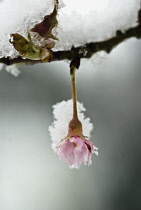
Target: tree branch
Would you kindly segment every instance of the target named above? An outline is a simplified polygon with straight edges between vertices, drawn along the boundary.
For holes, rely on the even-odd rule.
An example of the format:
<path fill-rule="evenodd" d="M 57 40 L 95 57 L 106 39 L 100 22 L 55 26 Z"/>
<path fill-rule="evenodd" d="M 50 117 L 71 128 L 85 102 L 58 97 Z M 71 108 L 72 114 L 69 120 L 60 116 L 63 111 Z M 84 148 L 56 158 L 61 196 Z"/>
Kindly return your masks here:
<path fill-rule="evenodd" d="M 53 51 L 53 59 L 49 62 L 57 61 L 61 61 L 67 59 L 67 60 L 71 60 L 76 57 L 83 58 L 89 58 L 96 53 L 100 51 L 105 51 L 106 53 L 110 53 L 113 49 L 125 40 L 133 37 L 139 39 L 141 38 L 141 9 L 139 12 L 139 17 L 138 21 L 139 25 L 135 27 L 131 28 L 127 30 L 123 33 L 121 31 L 117 31 L 116 34 L 116 36 L 107 40 L 102 41 L 98 42 L 94 42 L 88 43 L 83 46 L 76 47 L 72 47 L 70 50 L 64 51 Z M 39 60 L 35 61 L 36 60 L 31 60 L 25 59 L 20 56 L 19 57 L 11 59 L 9 58 L 11 57 L 4 58 L 0 58 L 0 63 L 7 64 L 5 65 L 10 65 L 20 63 L 30 64 L 43 63 L 43 62 Z"/>

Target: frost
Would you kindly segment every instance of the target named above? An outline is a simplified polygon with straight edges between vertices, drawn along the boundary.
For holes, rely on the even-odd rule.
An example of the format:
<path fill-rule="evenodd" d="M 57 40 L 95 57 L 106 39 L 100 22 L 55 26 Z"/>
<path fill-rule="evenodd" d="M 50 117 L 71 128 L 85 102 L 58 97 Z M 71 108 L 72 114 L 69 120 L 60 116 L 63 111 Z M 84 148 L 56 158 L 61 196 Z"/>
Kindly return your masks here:
<path fill-rule="evenodd" d="M 21 73 L 19 69 L 18 69 L 16 64 L 14 64 L 10 66 L 6 66 L 5 69 L 6 71 L 16 77 L 18 77 L 20 73 Z"/>
<path fill-rule="evenodd" d="M 107 39 L 115 35 L 117 30 L 121 30 L 123 31 L 129 27 L 137 25 L 137 19 L 138 13 L 140 6 L 141 1 L 139 0 L 94 0 L 60 0 L 59 8 L 59 13 L 57 18 L 59 23 L 56 29 L 56 35 L 59 41 L 56 41 L 55 50 L 64 49 L 70 49 L 72 45 L 77 46 L 93 41 L 98 41 Z M 1 13 L 0 26 L 1 33 L 0 34 L 0 57 L 5 57 L 9 56 L 14 57 L 18 56 L 18 52 L 14 48 L 9 42 L 9 35 L 14 33 L 18 33 L 27 38 L 27 32 L 32 28 L 38 23 L 42 21 L 44 17 L 52 12 L 54 7 L 54 0 L 11 0 L 4 0 L 0 2 L 0 9 Z M 64 8 L 64 4 L 66 5 Z"/>
<path fill-rule="evenodd" d="M 67 100 L 69 101 L 63 101 L 53 106 L 53 110 L 54 120 L 53 124 L 49 128 L 50 135 L 53 143 L 52 144 L 52 148 L 55 150 L 56 145 L 63 139 L 67 136 L 68 132 L 68 125 L 70 121 L 72 118 L 73 111 L 72 108 L 72 100 Z M 90 121 L 90 119 L 85 117 L 83 112 L 86 111 L 82 103 L 77 102 L 78 112 L 78 116 L 80 121 L 81 121 L 83 128 L 83 134 L 89 138 L 90 138 L 90 133 L 92 130 L 93 129 L 93 125 Z"/>

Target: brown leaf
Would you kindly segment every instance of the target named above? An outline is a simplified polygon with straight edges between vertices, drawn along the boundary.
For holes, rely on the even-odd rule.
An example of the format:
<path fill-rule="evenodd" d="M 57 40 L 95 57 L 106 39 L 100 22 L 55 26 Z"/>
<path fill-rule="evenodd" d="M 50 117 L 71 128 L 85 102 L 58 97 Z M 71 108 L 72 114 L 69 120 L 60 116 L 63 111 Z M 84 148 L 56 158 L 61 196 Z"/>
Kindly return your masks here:
<path fill-rule="evenodd" d="M 31 29 L 32 32 L 37 32 L 38 34 L 46 39 L 52 38 L 53 39 L 57 40 L 57 38 L 52 34 L 52 30 L 58 23 L 56 16 L 57 16 L 57 7 L 56 4 L 52 13 L 44 17 L 44 20 L 40 23 L 36 24 L 34 28 Z"/>

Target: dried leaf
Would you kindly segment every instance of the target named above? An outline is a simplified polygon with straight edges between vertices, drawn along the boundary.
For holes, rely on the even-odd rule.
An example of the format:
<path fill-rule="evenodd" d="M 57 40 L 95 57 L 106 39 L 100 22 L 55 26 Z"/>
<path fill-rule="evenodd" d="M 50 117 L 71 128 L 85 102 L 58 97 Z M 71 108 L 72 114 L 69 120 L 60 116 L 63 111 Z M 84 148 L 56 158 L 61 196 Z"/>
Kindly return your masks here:
<path fill-rule="evenodd" d="M 26 39 L 21 35 L 16 33 L 17 34 L 11 34 L 12 40 L 10 40 L 10 43 L 13 44 L 14 47 L 19 53 L 22 57 L 33 60 L 40 60 L 44 62 L 47 61 L 51 61 L 53 58 L 53 52 L 51 50 L 41 47 L 34 45 L 34 43 L 33 43 L 29 32 L 28 35 L 28 40 Z"/>
<path fill-rule="evenodd" d="M 32 32 L 37 32 L 38 34 L 46 39 L 53 38 L 51 39 L 57 40 L 57 39 L 52 33 L 53 28 L 58 24 L 57 17 L 56 19 L 57 15 L 57 7 L 56 4 L 52 13 L 44 17 L 44 20 L 40 23 L 36 24 L 34 28 L 31 29 Z"/>
<path fill-rule="evenodd" d="M 13 44 L 14 48 L 19 52 L 19 54 L 25 58 L 35 60 L 39 60 L 40 56 L 40 51 L 39 47 L 35 46 L 31 41 L 30 38 L 29 41 L 25 39 L 22 35 L 15 33 L 17 34 L 11 34 L 12 40 L 10 40 L 10 43 Z M 28 37 L 30 37 L 30 36 L 29 34 Z"/>

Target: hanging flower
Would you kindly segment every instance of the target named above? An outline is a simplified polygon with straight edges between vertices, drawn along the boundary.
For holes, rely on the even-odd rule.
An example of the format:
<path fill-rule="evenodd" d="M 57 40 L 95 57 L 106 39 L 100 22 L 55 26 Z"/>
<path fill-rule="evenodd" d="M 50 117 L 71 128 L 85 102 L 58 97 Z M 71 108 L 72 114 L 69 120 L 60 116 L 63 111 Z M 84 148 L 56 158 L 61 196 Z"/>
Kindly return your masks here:
<path fill-rule="evenodd" d="M 59 155 L 59 159 L 63 161 L 63 162 L 67 162 L 70 167 L 72 167 L 79 168 L 82 163 L 90 165 L 92 164 L 91 157 L 92 157 L 92 153 L 98 154 L 97 149 L 90 140 L 83 139 L 78 136 L 73 136 L 66 140 L 60 142 L 58 146 L 57 147 L 57 154 Z"/>
<path fill-rule="evenodd" d="M 52 148 L 57 155 L 58 155 L 60 160 L 67 163 L 71 168 L 78 168 L 80 167 L 82 163 L 90 165 L 92 164 L 92 154 L 94 154 L 98 155 L 98 148 L 93 145 L 93 143 L 87 138 L 90 138 L 90 134 L 93 128 L 93 124 L 90 121 L 90 119 L 85 117 L 83 112 L 86 111 L 82 103 L 77 102 L 78 114 L 78 116 L 81 122 L 83 127 L 83 131 L 87 137 L 85 137 L 82 133 L 81 126 L 78 122 L 80 129 L 75 129 L 75 130 L 71 128 L 68 129 L 68 124 L 72 126 L 73 123 L 68 123 L 73 121 L 70 119 L 72 118 L 73 110 L 72 106 L 73 104 L 72 100 L 67 100 L 69 101 L 63 101 L 53 106 L 53 110 L 54 120 L 53 124 L 49 128 L 50 135 L 52 140 Z M 72 129 L 75 134 L 71 133 Z"/>
<path fill-rule="evenodd" d="M 92 142 L 88 140 L 86 136 L 83 135 L 83 131 L 89 138 L 90 134 L 90 130 L 91 131 L 93 127 L 92 123 L 90 123 L 90 119 L 85 117 L 82 111 L 85 111 L 83 105 L 78 102 L 77 101 L 76 96 L 75 75 L 75 66 L 71 65 L 71 70 L 72 92 L 72 100 L 70 100 L 66 102 L 64 101 L 54 106 L 53 105 L 54 110 L 53 112 L 55 120 L 52 126 L 49 127 L 50 134 L 53 142 L 52 147 L 54 150 L 58 155 L 60 160 L 67 163 L 72 168 L 78 168 L 80 167 L 82 163 L 90 165 L 92 164 L 92 153 L 94 153 L 98 156 L 98 148 L 95 147 Z"/>

